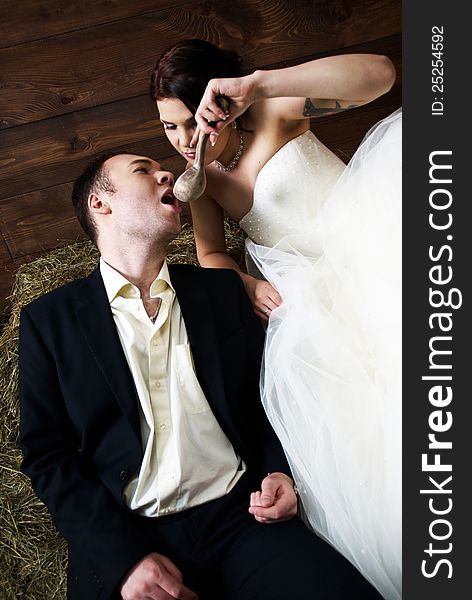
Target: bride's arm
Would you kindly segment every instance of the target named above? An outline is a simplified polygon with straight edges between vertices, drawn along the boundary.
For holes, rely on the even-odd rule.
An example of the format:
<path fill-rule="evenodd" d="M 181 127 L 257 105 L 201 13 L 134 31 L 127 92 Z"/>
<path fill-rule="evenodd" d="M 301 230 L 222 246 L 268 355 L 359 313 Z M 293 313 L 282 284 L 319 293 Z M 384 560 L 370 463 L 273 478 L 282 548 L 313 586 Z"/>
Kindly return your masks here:
<path fill-rule="evenodd" d="M 365 54 L 347 54 L 316 59 L 296 66 L 274 70 L 258 70 L 244 77 L 210 80 L 195 116 L 198 124 L 206 133 L 217 132 L 227 124 L 222 121 L 215 127 L 210 127 L 207 121 L 219 121 L 224 115 L 215 102 L 216 95 L 224 95 L 230 99 L 229 113 L 230 121 L 242 114 L 251 105 L 262 100 L 270 101 L 263 114 L 285 121 L 321 116 L 368 103 L 389 91 L 394 83 L 396 74 L 393 64 L 389 58 L 383 55 Z"/>
<path fill-rule="evenodd" d="M 258 99 L 277 98 L 281 117 L 287 120 L 314 117 L 365 104 L 370 102 L 389 91 L 394 83 L 396 74 L 393 64 L 387 56 L 368 54 L 346 54 L 318 59 L 289 68 L 269 71 L 255 71 L 252 75 Z"/>
<path fill-rule="evenodd" d="M 201 266 L 213 268 L 229 268 L 237 271 L 242 280 L 255 312 L 261 319 L 268 320 L 268 309 L 272 310 L 283 302 L 277 291 L 266 281 L 259 280 L 242 272 L 238 264 L 226 252 L 226 246 L 224 228 L 224 215 L 221 206 L 206 194 L 190 204 L 197 252 L 197 257 Z"/>

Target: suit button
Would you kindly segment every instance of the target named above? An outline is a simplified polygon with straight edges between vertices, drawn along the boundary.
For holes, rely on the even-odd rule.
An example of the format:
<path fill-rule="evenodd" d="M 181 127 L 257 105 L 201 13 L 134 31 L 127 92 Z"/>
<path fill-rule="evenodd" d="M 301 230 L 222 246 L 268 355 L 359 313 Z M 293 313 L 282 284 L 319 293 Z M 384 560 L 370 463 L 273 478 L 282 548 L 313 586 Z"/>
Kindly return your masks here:
<path fill-rule="evenodd" d="M 121 481 L 125 481 L 128 476 L 128 470 L 122 470 L 119 475 L 119 477 Z"/>

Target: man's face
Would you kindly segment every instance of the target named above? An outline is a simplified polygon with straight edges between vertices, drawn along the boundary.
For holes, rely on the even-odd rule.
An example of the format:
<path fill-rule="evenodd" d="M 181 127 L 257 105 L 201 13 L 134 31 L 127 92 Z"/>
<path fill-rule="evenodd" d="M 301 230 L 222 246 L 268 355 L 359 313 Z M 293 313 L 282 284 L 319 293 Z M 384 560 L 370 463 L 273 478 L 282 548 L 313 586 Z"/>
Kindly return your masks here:
<path fill-rule="evenodd" d="M 181 209 L 172 191 L 174 180 L 173 174 L 167 171 L 163 171 L 159 163 L 146 157 L 124 154 L 110 158 L 106 161 L 104 166 L 114 189 L 113 193 L 108 194 L 108 201 L 115 227 L 125 235 L 153 241 L 160 240 L 167 243 L 178 235 L 181 229 L 180 217 Z"/>

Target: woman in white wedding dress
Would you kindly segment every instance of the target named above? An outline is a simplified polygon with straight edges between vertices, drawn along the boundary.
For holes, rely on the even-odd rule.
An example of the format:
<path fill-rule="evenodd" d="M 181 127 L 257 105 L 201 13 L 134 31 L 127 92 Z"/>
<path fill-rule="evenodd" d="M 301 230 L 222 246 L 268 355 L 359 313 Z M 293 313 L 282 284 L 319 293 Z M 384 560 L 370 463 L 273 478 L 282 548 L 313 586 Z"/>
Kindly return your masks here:
<path fill-rule="evenodd" d="M 397 112 L 372 128 L 347 168 L 309 129 L 309 119 L 366 104 L 391 89 L 396 74 L 388 57 L 365 54 L 334 56 L 279 70 L 257 71 L 242 78 L 237 54 L 196 39 L 173 45 L 158 61 L 150 86 L 168 137 L 173 145 L 192 165 L 199 128 L 211 134 L 206 159 L 207 190 L 191 207 L 199 261 L 204 266 L 238 270 L 257 314 L 268 322 L 261 388 L 263 404 L 289 458 L 306 516 L 312 528 L 348 558 L 387 600 L 401 599 L 401 112 Z M 237 220 L 247 234 L 248 275 L 225 253 L 223 220 L 224 213 Z M 228 113 L 224 114 L 214 99 L 221 94 L 229 99 Z"/>

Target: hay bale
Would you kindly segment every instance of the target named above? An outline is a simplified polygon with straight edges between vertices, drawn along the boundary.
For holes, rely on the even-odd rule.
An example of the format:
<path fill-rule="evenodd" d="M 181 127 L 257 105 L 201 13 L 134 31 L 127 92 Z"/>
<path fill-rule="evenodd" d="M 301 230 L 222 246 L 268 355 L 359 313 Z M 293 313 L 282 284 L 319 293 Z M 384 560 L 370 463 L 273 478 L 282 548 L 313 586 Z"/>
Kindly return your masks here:
<path fill-rule="evenodd" d="M 20 472 L 21 454 L 18 443 L 18 338 L 19 316 L 21 308 L 36 298 L 72 280 L 88 275 L 97 266 L 98 254 L 91 241 L 82 241 L 59 248 L 19 268 L 11 297 L 12 311 L 0 337 L 0 413 L 1 417 L 0 438 L 0 600 L 63 600 L 66 596 L 66 544 L 52 525 L 48 511 L 31 489 L 29 479 Z M 167 258 L 169 263 L 186 263 L 197 264 L 193 232 L 189 225 L 185 225 L 180 236 L 169 246 Z M 241 266 L 243 262 L 244 235 L 236 225 L 228 221 L 225 225 L 228 252 Z"/>

